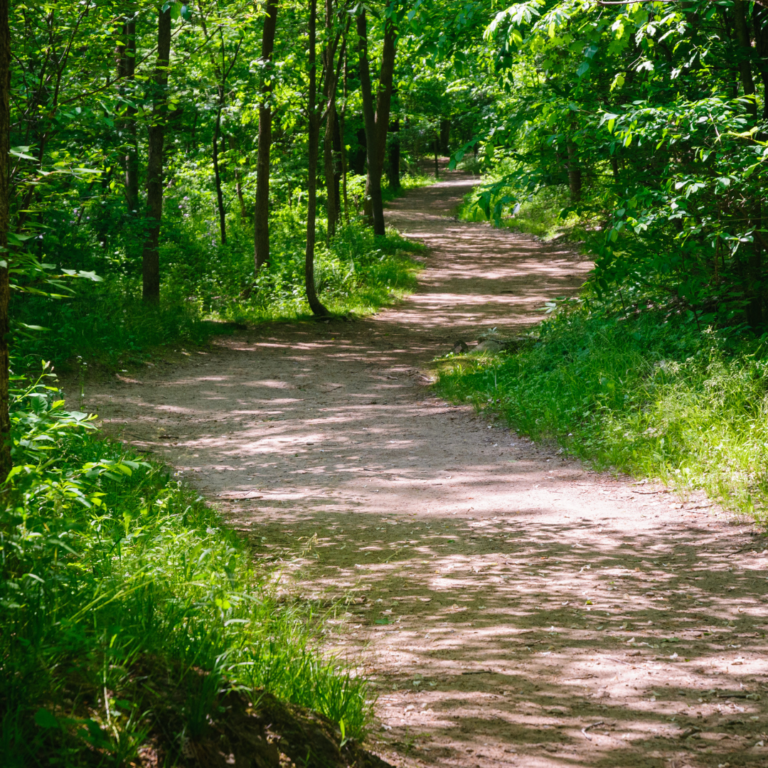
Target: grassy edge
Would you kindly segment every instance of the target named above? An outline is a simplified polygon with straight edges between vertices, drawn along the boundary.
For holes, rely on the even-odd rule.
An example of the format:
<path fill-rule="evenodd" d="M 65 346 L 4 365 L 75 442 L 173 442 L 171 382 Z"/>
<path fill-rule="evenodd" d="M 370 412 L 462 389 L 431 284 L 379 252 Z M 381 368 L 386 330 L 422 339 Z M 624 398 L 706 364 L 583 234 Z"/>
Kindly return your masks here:
<path fill-rule="evenodd" d="M 764 526 L 768 518 L 768 423 L 766 394 L 768 362 L 756 341 L 733 348 L 732 341 L 711 331 L 703 335 L 692 329 L 659 322 L 659 318 L 610 319 L 582 313 L 544 321 L 519 352 L 476 355 L 449 355 L 434 362 L 436 392 L 452 402 L 471 403 L 478 412 L 503 421 L 518 432 L 588 463 L 595 469 L 617 471 L 635 477 L 659 480 L 684 496 L 699 489 L 728 510 L 747 515 Z"/>

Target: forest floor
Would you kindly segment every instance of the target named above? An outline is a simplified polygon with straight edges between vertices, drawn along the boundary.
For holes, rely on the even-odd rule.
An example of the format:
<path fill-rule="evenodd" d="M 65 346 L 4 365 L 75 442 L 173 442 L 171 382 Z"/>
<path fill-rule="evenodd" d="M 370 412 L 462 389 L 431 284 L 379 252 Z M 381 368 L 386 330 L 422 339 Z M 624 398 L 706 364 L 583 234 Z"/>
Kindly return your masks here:
<path fill-rule="evenodd" d="M 367 320 L 263 325 L 215 342 L 208 350 L 86 387 L 86 407 L 99 413 L 108 432 L 170 464 L 221 509 L 230 524 L 252 541 L 257 558 L 282 563 L 284 588 L 326 606 L 342 601 L 327 642 L 372 677 L 379 695 L 372 737 L 375 750 L 396 766 L 649 767 L 768 766 L 768 550 L 752 524 L 719 511 L 701 497 L 678 498 L 661 487 L 599 473 L 479 417 L 467 406 L 452 406 L 436 398 L 428 386 L 430 361 L 491 327 L 511 333 L 539 320 L 544 301 L 576 291 L 591 265 L 564 247 L 449 217 L 474 180 L 454 173 L 437 185 L 412 191 L 389 207 L 388 223 L 429 246 L 418 291 L 400 305 Z"/>

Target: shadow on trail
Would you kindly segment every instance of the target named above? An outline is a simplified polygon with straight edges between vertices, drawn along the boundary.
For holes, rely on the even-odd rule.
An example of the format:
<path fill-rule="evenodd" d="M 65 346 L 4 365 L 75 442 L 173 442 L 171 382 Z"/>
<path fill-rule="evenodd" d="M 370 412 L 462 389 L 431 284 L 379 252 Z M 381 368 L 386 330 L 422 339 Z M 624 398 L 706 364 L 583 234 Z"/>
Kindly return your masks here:
<path fill-rule="evenodd" d="M 387 671 L 387 687 L 409 692 L 385 718 L 402 744 L 416 738 L 412 755 L 447 765 L 458 759 L 457 747 L 433 752 L 428 743 L 449 740 L 481 755 L 488 741 L 508 747 L 511 765 L 583 765 L 574 752 L 589 744 L 591 766 L 662 766 L 672 759 L 689 756 L 695 765 L 766 765 L 768 750 L 758 744 L 765 729 L 760 693 L 764 688 L 768 663 L 765 612 L 760 596 L 765 593 L 764 576 L 756 571 L 732 572 L 730 548 L 700 553 L 708 531 L 682 524 L 670 537 L 647 535 L 617 544 L 622 531 L 580 522 L 573 525 L 537 525 L 533 511 L 478 523 L 433 517 L 429 526 L 397 519 L 372 522 L 365 513 L 348 513 L 319 531 L 312 571 L 316 585 L 322 586 L 324 572 L 330 591 L 347 584 L 347 625 L 376 635 L 375 646 L 391 645 L 401 662 Z M 584 529 L 594 529 L 599 544 L 573 547 L 568 540 L 583 537 Z M 402 537 L 392 541 L 391 527 Z"/>
<path fill-rule="evenodd" d="M 113 384 L 87 396 L 113 433 L 167 461 L 219 506 L 229 523 L 252 543 L 255 557 L 280 565 L 290 589 L 323 608 L 341 606 L 330 640 L 337 651 L 363 663 L 377 683 L 381 750 L 399 765 L 565 768 L 569 766 L 667 768 L 768 765 L 766 600 L 768 556 L 763 540 L 656 489 L 599 474 L 476 417 L 468 407 L 450 406 L 427 393 L 421 367 L 462 338 L 471 342 L 483 328 L 512 333 L 539 319 L 542 303 L 578 288 L 589 265 L 561 248 L 479 224 L 459 224 L 440 215 L 461 199 L 470 182 L 465 178 L 395 201 L 390 212 L 402 231 L 414 233 L 431 247 L 418 291 L 400 306 L 367 321 L 269 325 L 224 340 L 179 369 L 146 373 L 143 384 Z"/>

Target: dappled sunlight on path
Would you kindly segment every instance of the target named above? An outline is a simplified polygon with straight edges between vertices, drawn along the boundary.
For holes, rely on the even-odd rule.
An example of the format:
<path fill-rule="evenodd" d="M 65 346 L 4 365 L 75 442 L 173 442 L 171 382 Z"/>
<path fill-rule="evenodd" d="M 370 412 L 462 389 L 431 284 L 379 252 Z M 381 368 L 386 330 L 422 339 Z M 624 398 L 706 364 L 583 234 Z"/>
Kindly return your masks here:
<path fill-rule="evenodd" d="M 335 610 L 328 637 L 330 647 L 356 661 L 373 677 L 379 697 L 373 739 L 382 755 L 396 765 L 562 768 L 574 766 L 691 768 L 768 765 L 766 607 L 768 552 L 749 524 L 738 525 L 697 496 L 681 501 L 662 488 L 604 476 L 475 416 L 468 407 L 447 405 L 429 392 L 423 366 L 461 339 L 471 343 L 484 328 L 512 332 L 540 319 L 543 302 L 578 289 L 589 265 L 569 251 L 481 224 L 462 224 L 448 217 L 472 180 L 455 178 L 397 200 L 388 216 L 400 229 L 430 244 L 419 290 L 403 304 L 367 321 L 268 325 L 220 341 L 179 367 L 158 366 L 134 384 L 117 382 L 87 390 L 88 405 L 100 413 L 109 431 L 175 466 L 183 477 L 220 505 L 230 524 L 251 542 L 258 560 L 280 564 L 287 593 Z"/>

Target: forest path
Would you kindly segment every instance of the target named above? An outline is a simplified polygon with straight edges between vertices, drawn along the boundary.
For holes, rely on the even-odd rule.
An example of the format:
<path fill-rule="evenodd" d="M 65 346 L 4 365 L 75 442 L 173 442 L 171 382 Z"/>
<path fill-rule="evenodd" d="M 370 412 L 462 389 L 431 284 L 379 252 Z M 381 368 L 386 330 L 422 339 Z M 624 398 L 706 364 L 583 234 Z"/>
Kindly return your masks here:
<path fill-rule="evenodd" d="M 412 192 L 389 207 L 389 222 L 431 246 L 419 290 L 404 303 L 365 321 L 265 325 L 219 341 L 181 366 L 158 365 L 141 377 L 90 387 L 86 405 L 100 414 L 108 431 L 168 462 L 223 510 L 234 527 L 251 540 L 257 556 L 284 562 L 287 581 L 320 603 L 347 597 L 330 643 L 364 663 L 380 694 L 373 738 L 383 755 L 396 765 L 525 768 L 768 765 L 766 602 L 768 554 L 750 525 L 740 525 L 693 499 L 683 504 L 662 489 L 594 473 L 478 417 L 467 407 L 449 406 L 426 389 L 422 368 L 460 338 L 472 341 L 484 327 L 508 330 L 539 320 L 543 301 L 578 288 L 589 266 L 567 251 L 481 224 L 460 223 L 446 216 L 473 182 L 454 174 L 442 184 Z"/>

